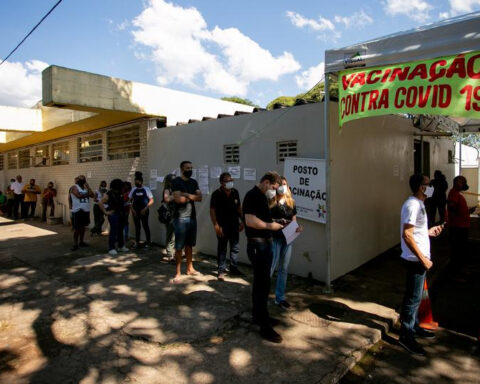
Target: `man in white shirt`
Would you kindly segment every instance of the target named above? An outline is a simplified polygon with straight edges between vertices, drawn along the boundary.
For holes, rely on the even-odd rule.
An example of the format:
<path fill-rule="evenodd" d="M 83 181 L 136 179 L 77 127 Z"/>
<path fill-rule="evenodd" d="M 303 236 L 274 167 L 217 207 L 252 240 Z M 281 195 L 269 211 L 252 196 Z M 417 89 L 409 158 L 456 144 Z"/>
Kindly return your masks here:
<path fill-rule="evenodd" d="M 408 198 L 402 206 L 401 217 L 401 244 L 402 252 L 401 257 L 406 267 L 407 272 L 406 283 L 406 289 L 401 311 L 401 327 L 399 343 L 408 351 L 415 354 L 424 355 L 424 350 L 416 341 L 415 336 L 432 338 L 434 334 L 419 327 L 418 323 L 418 309 L 421 301 L 426 273 L 433 265 L 430 254 L 430 243 L 429 236 L 434 237 L 442 233 L 443 225 L 428 229 L 428 221 L 424 201 L 434 193 L 428 177 L 420 174 L 410 176 L 409 184 L 413 195 Z"/>
<path fill-rule="evenodd" d="M 21 209 L 23 205 L 24 196 L 23 189 L 25 185 L 22 181 L 22 177 L 21 175 L 17 175 L 16 177 L 16 181 L 12 183 L 10 187 L 11 189 L 14 193 L 14 198 L 13 215 L 16 221 L 19 217 L 19 209 Z"/>

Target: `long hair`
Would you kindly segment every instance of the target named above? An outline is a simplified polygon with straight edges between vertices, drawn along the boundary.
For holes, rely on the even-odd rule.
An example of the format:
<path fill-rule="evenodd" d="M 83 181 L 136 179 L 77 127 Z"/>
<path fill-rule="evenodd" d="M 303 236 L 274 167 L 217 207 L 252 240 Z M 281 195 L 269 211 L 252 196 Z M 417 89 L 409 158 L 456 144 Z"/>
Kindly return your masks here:
<path fill-rule="evenodd" d="M 293 209 L 294 205 L 295 207 L 295 202 L 292 196 L 291 192 L 287 179 L 283 176 L 281 176 L 281 180 L 286 182 L 286 189 L 285 193 L 282 197 L 285 199 L 285 203 L 289 208 Z M 277 194 L 278 198 L 279 197 L 281 196 Z"/>

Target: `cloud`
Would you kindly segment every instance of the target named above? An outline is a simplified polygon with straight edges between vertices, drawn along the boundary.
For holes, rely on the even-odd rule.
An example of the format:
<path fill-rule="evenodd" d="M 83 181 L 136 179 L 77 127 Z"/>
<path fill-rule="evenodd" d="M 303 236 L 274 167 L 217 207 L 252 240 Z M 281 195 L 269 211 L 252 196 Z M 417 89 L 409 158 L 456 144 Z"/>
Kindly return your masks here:
<path fill-rule="evenodd" d="M 217 26 L 210 30 L 202 15 L 195 7 L 186 8 L 161 0 L 149 0 L 145 9 L 131 22 L 135 28 L 132 33 L 138 47 L 147 47 L 150 59 L 154 62 L 157 73 L 157 82 L 162 85 L 177 83 L 199 89 L 206 88 L 223 94 L 245 96 L 251 83 L 260 80 L 269 80 L 276 81 L 281 75 L 297 72 L 300 66 L 291 53 L 285 52 L 276 57 L 235 28 L 223 29 Z"/>
<path fill-rule="evenodd" d="M 348 29 L 356 28 L 360 29 L 368 25 L 373 23 L 373 19 L 368 14 L 361 10 L 360 12 L 356 12 L 351 16 L 334 16 L 335 23 L 340 24 L 344 24 L 345 28 Z"/>
<path fill-rule="evenodd" d="M 300 14 L 292 11 L 287 11 L 286 15 L 289 18 L 293 25 L 300 29 L 305 28 L 311 29 L 315 31 L 324 31 L 328 30 L 333 31 L 335 30 L 334 24 L 329 20 L 320 16 L 318 20 L 310 19 L 306 18 Z"/>
<path fill-rule="evenodd" d="M 434 7 L 425 0 L 385 0 L 383 3 L 385 13 L 392 16 L 399 15 L 404 15 L 416 21 L 423 22 L 430 18 L 429 11 Z"/>
<path fill-rule="evenodd" d="M 41 73 L 49 64 L 38 60 L 32 60 L 24 63 L 18 62 L 4 62 L 0 67 L 0 105 L 20 107 L 31 107 L 42 98 L 42 78 Z"/>
<path fill-rule="evenodd" d="M 324 76 L 324 72 L 325 66 L 324 62 L 322 62 L 316 66 L 313 66 L 304 71 L 300 74 L 295 76 L 295 80 L 298 87 L 303 90 L 309 90 L 321 80 Z"/>
<path fill-rule="evenodd" d="M 460 14 L 470 13 L 480 8 L 480 0 L 449 0 L 450 8 L 449 12 L 443 12 L 439 14 L 439 19 L 444 19 L 456 16 Z"/>

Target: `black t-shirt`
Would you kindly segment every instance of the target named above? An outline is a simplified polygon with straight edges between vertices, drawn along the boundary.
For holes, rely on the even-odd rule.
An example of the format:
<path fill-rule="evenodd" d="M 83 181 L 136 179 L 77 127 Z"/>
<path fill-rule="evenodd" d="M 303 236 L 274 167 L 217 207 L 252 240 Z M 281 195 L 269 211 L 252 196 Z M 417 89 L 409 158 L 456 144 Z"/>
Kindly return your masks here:
<path fill-rule="evenodd" d="M 190 194 L 194 194 L 200 189 L 196 180 L 191 178 L 187 180 L 184 180 L 180 177 L 176 177 L 172 182 L 172 192 L 178 191 Z M 176 203 L 174 205 L 174 218 L 196 218 L 195 206 L 193 201 L 190 201 L 187 203 L 180 204 Z"/>
<path fill-rule="evenodd" d="M 268 223 L 272 223 L 272 218 L 267 199 L 264 193 L 256 186 L 246 193 L 243 203 L 243 211 L 244 215 L 251 214 L 255 216 L 261 220 Z M 259 237 L 264 238 L 271 238 L 272 235 L 270 230 L 260 230 L 256 229 L 246 226 L 245 230 L 247 238 Z"/>
<path fill-rule="evenodd" d="M 292 208 L 285 204 L 281 204 L 277 203 L 276 205 L 271 208 L 271 212 L 273 220 L 274 219 L 285 219 L 291 221 L 293 217 L 297 214 L 296 208 L 295 204 Z M 278 238 L 284 238 L 284 236 L 282 230 L 278 230 L 278 231 L 273 232 L 273 237 Z"/>
<path fill-rule="evenodd" d="M 211 193 L 210 208 L 214 208 L 218 224 L 222 227 L 224 234 L 229 234 L 238 232 L 239 226 L 239 218 L 238 209 L 240 206 L 240 200 L 238 191 L 235 189 L 231 189 L 229 195 L 220 188 Z"/>
<path fill-rule="evenodd" d="M 123 213 L 124 211 L 124 200 L 122 195 L 118 192 L 113 190 L 109 190 L 107 193 L 108 197 L 108 209 L 106 210 L 112 210 L 117 214 Z"/>

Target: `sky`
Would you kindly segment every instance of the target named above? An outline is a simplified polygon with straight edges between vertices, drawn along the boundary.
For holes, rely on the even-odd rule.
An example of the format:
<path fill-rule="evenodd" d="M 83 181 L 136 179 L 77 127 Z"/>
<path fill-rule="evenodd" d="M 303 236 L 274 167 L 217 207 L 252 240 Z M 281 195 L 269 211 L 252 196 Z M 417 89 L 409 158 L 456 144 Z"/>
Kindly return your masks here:
<path fill-rule="evenodd" d="M 51 64 L 109 76 L 166 87 L 212 97 L 237 96 L 248 99 L 263 107 L 274 98 L 283 95 L 293 96 L 308 90 L 322 79 L 324 64 L 324 51 L 376 38 L 456 16 L 480 10 L 480 0 L 365 0 L 361 2 L 349 0 L 324 1 L 250 0 L 235 1 L 205 0 L 63 0 L 55 10 L 0 68 L 0 105 L 30 107 L 41 99 L 41 71 Z M 58 0 L 1 0 L 0 5 L 0 57 L 2 61 Z"/>

